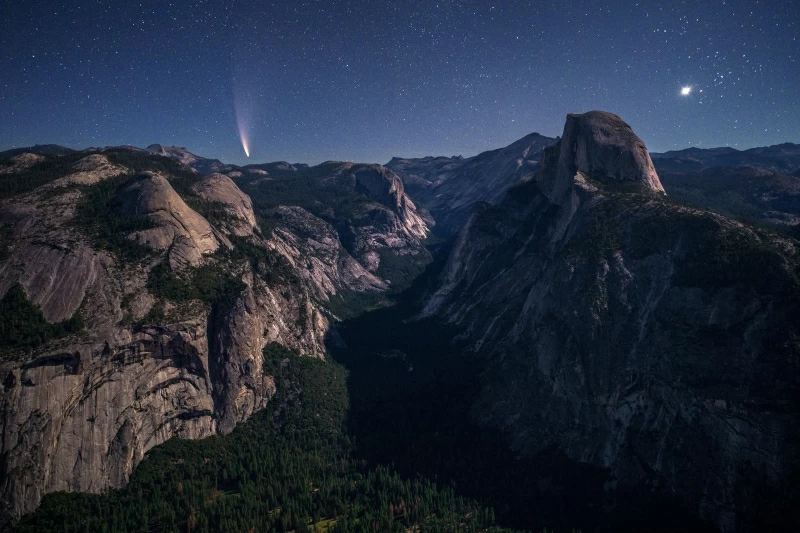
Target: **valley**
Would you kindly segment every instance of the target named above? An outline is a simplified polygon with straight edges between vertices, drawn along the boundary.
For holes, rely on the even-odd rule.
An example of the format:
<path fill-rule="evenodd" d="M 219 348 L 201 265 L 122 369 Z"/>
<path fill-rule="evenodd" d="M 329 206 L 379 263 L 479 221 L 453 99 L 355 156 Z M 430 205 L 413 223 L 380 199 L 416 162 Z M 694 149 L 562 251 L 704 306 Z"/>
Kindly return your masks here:
<path fill-rule="evenodd" d="M 693 151 L 652 155 L 623 119 L 608 112 L 569 115 L 561 138 L 531 134 L 506 147 L 472 157 L 394 158 L 386 166 L 331 161 L 315 166 L 279 162 L 238 167 L 163 145 L 71 151 L 50 145 L 0 154 L 0 247 L 2 418 L 2 509 L 4 523 L 20 531 L 589 531 L 748 531 L 755 523 L 778 531 L 800 522 L 794 504 L 800 465 L 797 428 L 800 265 L 798 182 L 792 145 L 738 153 Z"/>

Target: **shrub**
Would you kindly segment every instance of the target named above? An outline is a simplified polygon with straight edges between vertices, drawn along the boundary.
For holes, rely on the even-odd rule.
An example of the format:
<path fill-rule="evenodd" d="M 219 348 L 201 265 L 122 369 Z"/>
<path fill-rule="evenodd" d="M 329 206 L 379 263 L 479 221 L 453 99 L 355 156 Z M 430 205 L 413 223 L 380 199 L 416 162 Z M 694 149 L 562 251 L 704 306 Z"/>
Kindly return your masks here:
<path fill-rule="evenodd" d="M 30 351 L 42 345 L 51 340 L 61 338 L 81 331 L 84 327 L 84 320 L 78 312 L 69 319 L 55 324 L 47 321 L 38 305 L 34 304 L 30 301 L 21 285 L 13 284 L 0 301 L 0 353 L 4 353 L 20 351 Z"/>

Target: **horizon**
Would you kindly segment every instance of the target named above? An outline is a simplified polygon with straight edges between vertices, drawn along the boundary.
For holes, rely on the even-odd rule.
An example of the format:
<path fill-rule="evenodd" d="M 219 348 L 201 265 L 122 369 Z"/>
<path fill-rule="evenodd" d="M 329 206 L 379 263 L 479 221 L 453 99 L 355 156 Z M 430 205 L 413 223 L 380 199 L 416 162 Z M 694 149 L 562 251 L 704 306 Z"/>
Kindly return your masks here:
<path fill-rule="evenodd" d="M 311 166 L 316 166 L 328 162 L 342 162 L 361 163 L 385 165 L 394 158 L 405 159 L 437 158 L 442 157 L 453 158 L 457 157 L 470 158 L 477 156 L 483 153 L 505 147 L 525 137 L 536 134 L 555 139 L 561 135 L 546 135 L 537 130 L 527 134 L 501 146 L 491 147 L 469 155 L 465 153 L 440 154 L 402 155 L 393 155 L 381 161 L 373 161 L 350 159 L 334 159 L 330 158 L 317 161 L 299 161 L 282 158 L 259 161 L 255 161 L 255 155 L 245 159 L 252 160 L 241 163 L 236 163 L 211 155 L 207 155 L 188 146 L 180 144 L 150 143 L 141 146 L 129 144 L 121 144 L 91 145 L 84 148 L 78 148 L 57 143 L 36 143 L 31 145 L 6 148 L 0 147 L 0 153 L 40 146 L 58 146 L 78 152 L 93 150 L 103 150 L 111 148 L 129 147 L 144 150 L 153 145 L 180 148 L 196 156 L 210 160 L 218 160 L 222 163 L 239 167 L 284 162 L 292 164 L 305 164 Z M 742 147 L 729 145 L 707 146 L 688 146 L 663 150 L 655 150 L 648 148 L 648 154 L 660 154 L 685 150 L 692 148 L 711 150 L 722 148 L 730 148 L 741 151 L 759 148 L 767 148 L 787 144 L 800 145 L 800 141 L 788 140 L 771 144 Z"/>
<path fill-rule="evenodd" d="M 260 5 L 234 3 L 166 4 L 150 0 L 135 4 L 105 4 L 81 0 L 68 4 L 9 2 L 0 7 L 6 30 L 0 37 L 0 70 L 6 74 L 0 86 L 0 146 L 27 146 L 45 141 L 67 146 L 164 144 L 185 146 L 216 159 L 237 164 L 265 160 L 318 162 L 330 159 L 380 162 L 395 156 L 414 157 L 436 154 L 475 154 L 509 144 L 534 129 L 554 137 L 560 134 L 566 114 L 600 108 L 620 115 L 655 153 L 690 147 L 759 147 L 800 139 L 800 87 L 797 83 L 797 29 L 800 19 L 792 1 L 717 3 L 606 2 L 601 4 L 505 2 L 500 3 L 409 0 L 401 4 L 362 1 Z"/>

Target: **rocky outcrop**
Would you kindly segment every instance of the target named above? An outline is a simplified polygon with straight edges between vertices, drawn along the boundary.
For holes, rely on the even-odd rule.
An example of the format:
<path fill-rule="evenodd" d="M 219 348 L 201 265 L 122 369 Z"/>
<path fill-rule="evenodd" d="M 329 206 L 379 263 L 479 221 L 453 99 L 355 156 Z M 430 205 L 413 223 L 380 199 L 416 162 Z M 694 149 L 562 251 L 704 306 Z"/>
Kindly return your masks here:
<path fill-rule="evenodd" d="M 181 197 L 177 194 L 164 176 L 150 172 L 142 172 L 130 180 L 118 193 L 120 215 L 131 217 L 145 217 L 153 221 L 155 227 L 134 232 L 129 236 L 141 244 L 160 250 L 167 250 L 170 264 L 175 269 L 199 265 L 204 255 L 214 252 L 221 245 L 214 229 L 204 218 L 189 207 Z"/>
<path fill-rule="evenodd" d="M 457 233 L 469 217 L 475 204 L 482 201 L 494 203 L 500 200 L 507 189 L 518 181 L 531 175 L 537 167 L 542 150 L 557 140 L 533 133 L 501 149 L 484 152 L 474 157 L 429 157 L 417 159 L 393 158 L 386 166 L 401 177 L 410 196 L 431 213 L 441 231 L 450 234 Z"/>
<path fill-rule="evenodd" d="M 194 154 L 190 152 L 184 147 L 170 146 L 166 146 L 158 144 L 152 144 L 146 148 L 146 151 L 157 155 L 174 159 L 187 166 L 200 175 L 205 175 L 211 173 L 226 173 L 236 168 L 231 165 L 227 165 L 216 159 L 209 159 Z"/>
<path fill-rule="evenodd" d="M 69 248 L 37 243 L 28 243 L 19 247 L 11 260 L 0 266 L 0 294 L 4 294 L 13 284 L 20 283 L 33 302 L 40 306 L 46 318 L 51 322 L 57 322 L 67 319 L 75 314 L 85 298 L 88 289 L 96 280 L 103 258 L 87 247 Z"/>
<path fill-rule="evenodd" d="M 81 159 L 74 164 L 73 168 L 76 172 L 54 181 L 49 187 L 63 187 L 69 185 L 91 185 L 103 180 L 127 172 L 126 168 L 110 163 L 108 159 L 103 155 L 99 154 L 91 154 Z"/>
<path fill-rule="evenodd" d="M 0 175 L 5 174 L 10 174 L 23 171 L 31 167 L 45 158 L 40 155 L 25 152 L 11 157 L 6 161 L 0 163 Z"/>
<path fill-rule="evenodd" d="M 145 171 L 131 176 L 117 191 L 114 216 L 141 221 L 142 229 L 131 236 L 154 250 L 152 257 L 130 264 L 96 243 L 87 228 L 74 221 L 86 187 L 99 184 L 63 178 L 57 188 L 51 182 L 34 191 L 0 202 L 0 224 L 11 229 L 8 257 L 0 262 L 0 297 L 17 282 L 50 322 L 60 321 L 81 313 L 87 329 L 27 351 L 0 353 L 0 454 L 4 474 L 0 482 L 0 512 L 17 515 L 34 510 L 44 494 L 59 490 L 97 492 L 124 485 L 132 470 L 148 450 L 172 437 L 199 438 L 230 431 L 269 401 L 275 388 L 271 377 L 263 373 L 261 349 L 275 341 L 309 356 L 324 358 L 328 319 L 315 294 L 310 256 L 296 258 L 295 263 L 257 264 L 212 252 L 227 244 L 223 228 L 217 228 L 188 206 L 164 176 Z M 242 282 L 243 290 L 213 304 L 200 301 L 173 302 L 151 291 L 147 281 L 152 267 L 166 259 L 178 276 L 188 276 L 190 265 L 215 264 Z M 255 221 L 247 198 L 229 179 L 213 176 L 195 183 L 194 192 L 202 199 L 224 205 L 243 225 Z M 78 173 L 108 170 L 102 155 L 90 154 L 79 161 Z M 281 240 L 270 243 L 250 234 L 242 236 L 253 249 L 280 253 Z M 148 313 L 157 302 L 166 309 L 162 318 Z M 318 248 L 303 244 L 302 254 L 315 254 Z"/>
<path fill-rule="evenodd" d="M 798 283 L 797 242 L 767 234 L 717 215 L 667 201 L 643 144 L 623 121 L 608 113 L 569 115 L 562 140 L 546 153 L 535 177 L 512 188 L 498 206 L 484 204 L 471 217 L 452 250 L 437 290 L 428 300 L 425 312 L 457 326 L 473 351 L 486 358 L 480 393 L 472 411 L 475 421 L 499 429 L 520 456 L 534 456 L 547 450 L 558 450 L 574 461 L 603 469 L 606 489 L 617 494 L 657 494 L 673 496 L 689 510 L 727 532 L 755 526 L 761 513 L 787 511 L 779 497 L 800 469 L 798 421 L 800 382 L 793 355 L 798 349 Z"/>
<path fill-rule="evenodd" d="M 348 250 L 369 270 L 375 270 L 379 267 L 378 250 L 390 250 L 395 253 L 416 255 L 421 252 L 421 244 L 429 232 L 429 226 L 435 222 L 425 213 L 420 213 L 414 203 L 405 193 L 401 179 L 391 171 L 379 165 L 346 165 L 344 172 L 345 176 L 354 178 L 356 190 L 370 198 L 374 203 L 367 205 L 348 221 L 348 231 L 352 236 L 345 239 Z"/>
<path fill-rule="evenodd" d="M 223 205 L 229 219 L 224 222 L 224 228 L 238 236 L 251 236 L 257 226 L 252 204 L 250 197 L 243 193 L 229 177 L 223 174 L 214 173 L 205 177 L 192 186 L 193 190 L 202 198 L 211 202 L 217 202 Z"/>
<path fill-rule="evenodd" d="M 97 301 L 87 302 L 92 287 L 107 281 L 103 273 L 112 260 L 108 255 L 93 249 L 78 229 L 71 222 L 81 194 L 73 189 L 61 188 L 55 190 L 61 193 L 50 197 L 51 185 L 46 185 L 31 193 L 12 198 L 0 203 L 0 223 L 12 228 L 11 248 L 7 259 L 0 263 L 0 295 L 4 294 L 12 285 L 19 283 L 33 302 L 39 306 L 48 321 L 57 322 L 71 317 L 83 304 L 94 305 Z M 103 327 L 117 315 L 106 310 L 98 315 L 98 327 Z"/>
<path fill-rule="evenodd" d="M 328 223 L 300 207 L 281 206 L 273 210 L 271 217 L 278 225 L 267 245 L 285 257 L 307 282 L 314 297 L 322 301 L 326 301 L 343 291 L 368 292 L 387 290 L 388 284 L 366 269 L 347 252 L 342 245 L 335 229 Z"/>
<path fill-rule="evenodd" d="M 276 225 L 279 239 L 285 244 L 276 244 L 277 249 L 285 246 L 302 251 L 306 240 L 328 258 L 316 265 L 317 294 L 334 294 L 355 287 L 368 291 L 393 284 L 408 282 L 408 272 L 420 272 L 431 259 L 425 245 L 433 220 L 425 210 L 417 207 L 405 192 L 403 184 L 397 175 L 383 166 L 337 162 L 327 162 L 314 167 L 277 162 L 249 167 L 236 182 L 252 197 L 256 211 Z M 327 239 L 334 230 L 337 246 Z M 341 271 L 335 274 L 331 268 L 335 263 Z M 288 252 L 286 258 L 297 256 L 296 252 Z M 351 259 L 355 260 L 362 267 L 357 269 Z M 364 270 L 372 274 L 365 277 Z M 301 228 L 305 222 L 309 228 Z"/>
<path fill-rule="evenodd" d="M 562 138 L 557 145 L 545 149 L 542 156 L 541 168 L 536 178 L 540 189 L 553 203 L 560 203 L 564 195 L 572 186 L 576 174 L 599 180 L 611 180 L 634 183 L 652 191 L 660 192 L 664 191 L 644 143 L 633 132 L 629 125 L 612 113 L 593 111 L 589 113 L 568 115 Z"/>

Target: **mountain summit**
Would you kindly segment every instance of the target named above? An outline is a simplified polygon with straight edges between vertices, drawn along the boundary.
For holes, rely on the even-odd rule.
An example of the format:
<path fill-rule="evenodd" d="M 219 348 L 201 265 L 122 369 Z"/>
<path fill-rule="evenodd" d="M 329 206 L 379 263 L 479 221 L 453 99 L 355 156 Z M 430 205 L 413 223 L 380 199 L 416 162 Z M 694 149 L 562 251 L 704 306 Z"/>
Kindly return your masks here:
<path fill-rule="evenodd" d="M 461 232 L 423 314 L 453 325 L 483 365 L 480 390 L 472 408 L 474 421 L 500 431 L 519 456 L 535 459 L 554 451 L 567 457 L 574 467 L 589 466 L 603 472 L 607 498 L 599 504 L 641 520 L 633 529 L 651 530 L 653 506 L 673 497 L 691 516 L 698 516 L 724 531 L 734 531 L 762 521 L 764 517 L 788 512 L 797 493 L 779 492 L 800 472 L 798 402 L 800 390 L 796 367 L 800 326 L 793 317 L 800 316 L 800 250 L 796 242 L 703 210 L 668 201 L 642 141 L 615 114 L 596 112 L 568 116 L 562 140 L 546 152 L 536 177 L 512 187 L 498 205 L 482 204 Z M 592 488 L 558 487 L 575 495 Z"/>
<path fill-rule="evenodd" d="M 664 191 L 644 143 L 620 117 L 611 113 L 600 111 L 593 111 L 582 114 L 568 114 L 562 137 L 557 144 L 544 150 L 538 176 L 538 182 L 544 193 L 553 201 L 557 201 L 570 186 L 574 177 L 579 173 L 586 177 L 601 180 L 607 179 L 637 183 L 650 190 L 660 192 Z"/>

